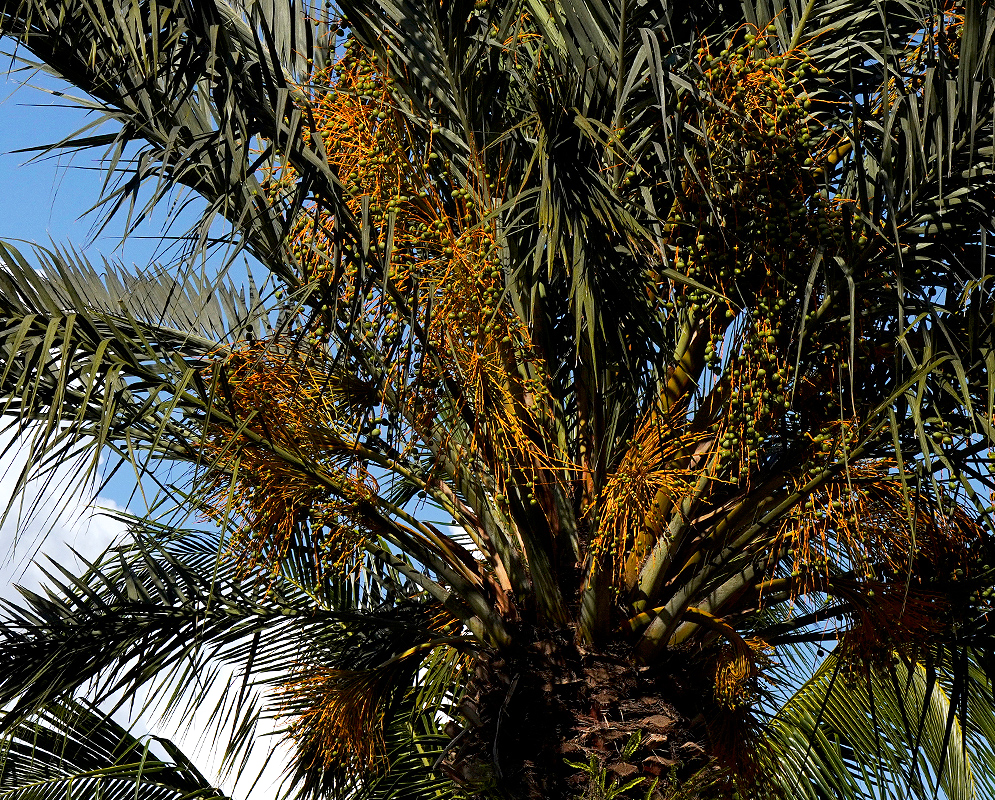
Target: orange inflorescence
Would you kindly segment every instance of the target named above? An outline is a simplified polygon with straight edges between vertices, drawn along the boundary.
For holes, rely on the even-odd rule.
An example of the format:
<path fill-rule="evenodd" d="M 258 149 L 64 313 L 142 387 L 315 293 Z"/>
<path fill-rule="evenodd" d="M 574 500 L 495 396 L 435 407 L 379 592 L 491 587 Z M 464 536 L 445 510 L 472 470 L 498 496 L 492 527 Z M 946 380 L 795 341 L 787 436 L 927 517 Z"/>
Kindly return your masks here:
<path fill-rule="evenodd" d="M 757 681 L 761 672 L 771 664 L 770 652 L 774 649 L 761 639 L 748 639 L 723 645 L 716 653 L 715 676 L 715 696 L 720 705 L 730 708 L 753 705 L 758 699 Z"/>
<path fill-rule="evenodd" d="M 816 489 L 796 512 L 783 519 L 777 540 L 788 544 L 792 568 L 791 593 L 795 597 L 817 591 L 844 598 L 853 612 L 840 652 L 864 659 L 886 657 L 891 651 L 920 647 L 949 623 L 943 598 L 923 587 L 931 581 L 944 580 L 969 567 L 971 545 L 980 537 L 978 526 L 965 511 L 954 505 L 944 511 L 913 491 L 906 493 L 890 461 L 856 461 L 846 472 Z M 827 457 L 840 440 L 827 437 L 821 444 Z"/>
<path fill-rule="evenodd" d="M 883 461 L 865 461 L 852 464 L 847 474 L 825 484 L 812 494 L 796 514 L 786 517 L 781 526 L 781 540 L 790 542 L 796 576 L 795 590 L 799 595 L 825 586 L 825 579 L 838 572 L 853 573 L 858 581 L 872 588 L 902 580 L 903 576 L 915 576 L 927 565 L 950 572 L 967 564 L 969 543 L 979 535 L 976 527 L 961 509 L 951 516 L 939 512 L 914 494 L 906 498 L 899 480 L 890 470 L 893 464 Z"/>
<path fill-rule="evenodd" d="M 257 416 L 246 428 L 297 458 L 291 463 L 262 443 L 219 433 L 211 446 L 222 467 L 235 473 L 237 493 L 222 479 L 210 501 L 215 517 L 230 515 L 230 496 L 238 495 L 240 525 L 233 546 L 249 554 L 247 561 L 276 567 L 296 529 L 305 524 L 342 548 L 331 559 L 342 565 L 363 536 L 350 534 L 350 492 L 359 500 L 377 488 L 356 457 L 359 442 L 385 455 L 378 463 L 388 469 L 413 453 L 436 452 L 436 469 L 463 469 L 480 456 L 493 468 L 494 490 L 500 502 L 505 485 L 528 486 L 530 493 L 572 467 L 554 436 L 547 377 L 525 326 L 504 298 L 506 275 L 489 210 L 502 190 L 502 175 L 488 175 L 482 163 L 472 158 L 463 173 L 437 152 L 432 134 L 426 139 L 395 106 L 390 83 L 370 55 L 351 43 L 341 61 L 315 73 L 302 89 L 309 99 L 303 136 L 320 140 L 345 188 L 349 212 L 363 227 L 361 244 L 345 233 L 333 215 L 320 205 L 304 206 L 295 216 L 288 248 L 298 266 L 308 314 L 288 300 L 283 305 L 303 333 L 238 351 L 223 363 L 238 421 L 251 411 Z M 297 180 L 293 168 L 273 169 L 263 182 L 274 206 Z M 354 357 L 371 366 L 359 386 L 347 386 L 333 364 Z M 378 442 L 360 438 L 377 407 L 385 417 Z M 349 392 L 365 396 L 351 403 L 342 398 Z"/>
<path fill-rule="evenodd" d="M 287 702 L 287 709 L 296 717 L 290 726 L 290 735 L 297 742 L 300 753 L 308 753 L 317 765 L 340 766 L 352 763 L 362 769 L 371 767 L 382 755 L 387 699 L 397 680 L 395 670 L 383 669 L 357 671 L 320 668 L 315 668 L 283 687 Z"/>
<path fill-rule="evenodd" d="M 505 274 L 489 209 L 501 189 L 502 176 L 488 176 L 483 165 L 472 160 L 468 174 L 462 174 L 434 149 L 432 134 L 425 143 L 393 105 L 389 82 L 367 55 L 354 48 L 340 62 L 312 79 L 316 134 L 324 140 L 330 163 L 344 180 L 350 212 L 367 224 L 370 256 L 382 263 L 386 279 L 365 285 L 358 274 L 358 260 L 346 253 L 340 264 L 336 259 L 335 220 L 319 209 L 307 209 L 298 216 L 292 247 L 305 279 L 322 288 L 323 306 L 311 325 L 311 339 L 319 348 L 360 302 L 359 338 L 381 355 L 393 353 L 381 380 L 396 387 L 417 436 L 433 431 L 441 415 L 461 415 L 473 421 L 467 438 L 451 445 L 465 454 L 490 451 L 491 463 L 508 466 L 508 473 L 497 476 L 499 486 L 517 470 L 537 482 L 543 472 L 564 467 L 563 453 L 549 451 L 547 390 L 541 363 L 531 347 L 526 327 L 504 300 Z M 440 399 L 456 395 L 456 407 L 440 407 Z"/>
<path fill-rule="evenodd" d="M 702 286 L 660 278 L 657 295 L 670 314 L 708 334 L 703 361 L 718 377 L 721 406 L 727 411 L 718 431 L 718 454 L 725 476 L 748 484 L 760 465 L 764 430 L 774 430 L 794 398 L 799 378 L 783 357 L 795 334 L 798 293 L 810 271 L 814 254 L 829 260 L 834 253 L 866 245 L 866 239 L 851 210 L 827 199 L 819 190 L 819 177 L 837 148 L 813 114 L 807 89 L 821 74 L 803 49 L 772 55 L 766 33 L 750 28 L 741 46 L 713 54 L 706 44 L 699 52 L 700 76 L 697 95 L 689 92 L 678 102 L 678 111 L 696 128 L 692 162 L 684 180 L 684 190 L 669 214 L 664 250 L 674 269 Z"/>
<path fill-rule="evenodd" d="M 352 517 L 352 500 L 367 497 L 378 488 L 366 469 L 353 458 L 354 445 L 347 432 L 328 423 L 335 383 L 291 347 L 281 347 L 273 343 L 257 343 L 236 350 L 217 366 L 218 396 L 225 398 L 224 411 L 233 422 L 213 424 L 203 446 L 212 489 L 204 506 L 215 520 L 225 525 L 236 522 L 228 547 L 248 571 L 261 567 L 275 571 L 304 526 L 308 526 L 312 553 L 322 567 L 349 568 L 361 540 L 360 527 Z"/>
<path fill-rule="evenodd" d="M 948 622 L 947 615 L 949 608 L 941 594 L 908 593 L 903 585 L 882 586 L 875 594 L 871 602 L 853 602 L 848 626 L 841 640 L 837 655 L 849 663 L 888 663 L 896 653 L 917 658 L 929 646 Z"/>
<path fill-rule="evenodd" d="M 368 769 L 384 758 L 384 735 L 389 716 L 402 690 L 410 685 L 410 676 L 428 656 L 431 660 L 441 655 L 455 675 L 467 671 L 473 661 L 473 656 L 438 639 L 416 645 L 375 666 L 363 669 L 337 669 L 311 664 L 302 665 L 293 679 L 282 685 L 283 712 L 292 719 L 288 731 L 298 745 L 299 751 L 318 765 L 328 768 L 340 768 L 351 765 L 361 770 Z M 459 634 L 461 624 L 447 611 L 440 608 L 427 622 L 430 635 L 452 637 Z M 419 713 L 419 700 L 415 697 L 413 713 Z"/>
<path fill-rule="evenodd" d="M 624 587 L 623 571 L 634 573 L 625 566 L 641 564 L 653 544 L 661 523 L 674 504 L 679 502 L 692 488 L 696 474 L 692 469 L 674 467 L 675 463 L 686 464 L 697 442 L 705 437 L 685 431 L 679 416 L 667 415 L 654 408 L 644 416 L 614 473 L 608 479 L 597 504 L 588 513 L 598 510 L 598 533 L 592 544 L 592 556 L 597 560 L 604 560 L 620 590 Z"/>

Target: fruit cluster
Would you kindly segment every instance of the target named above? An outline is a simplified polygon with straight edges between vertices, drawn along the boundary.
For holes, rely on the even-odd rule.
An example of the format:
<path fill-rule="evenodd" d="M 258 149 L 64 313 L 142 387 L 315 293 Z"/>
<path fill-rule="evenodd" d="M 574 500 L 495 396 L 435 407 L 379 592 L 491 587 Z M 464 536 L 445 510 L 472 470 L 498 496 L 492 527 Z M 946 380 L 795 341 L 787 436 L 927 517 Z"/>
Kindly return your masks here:
<path fill-rule="evenodd" d="M 831 199 L 825 177 L 846 146 L 825 132 L 814 111 L 810 93 L 818 89 L 823 74 L 803 49 L 776 54 L 773 27 L 736 37 L 739 45 L 715 52 L 705 44 L 698 53 L 697 87 L 681 96 L 676 107 L 693 135 L 683 193 L 675 199 L 666 223 L 665 255 L 673 269 L 689 278 L 686 282 L 660 281 L 656 295 L 665 312 L 679 327 L 707 335 L 701 362 L 716 376 L 699 383 L 722 394 L 723 418 L 717 422 L 718 457 L 731 478 L 746 482 L 765 462 L 765 445 L 778 438 L 779 421 L 790 404 L 814 399 L 813 406 L 835 402 L 824 390 L 845 367 L 840 356 L 847 325 L 833 324 L 820 304 L 836 290 L 824 282 L 825 269 L 816 285 L 809 286 L 813 264 L 867 261 L 881 248 L 877 235 L 851 203 Z M 862 279 L 885 285 L 894 278 L 877 264 Z M 784 361 L 783 353 L 796 351 L 802 334 L 801 370 Z"/>
<path fill-rule="evenodd" d="M 299 272 L 301 288 L 293 297 L 278 296 L 315 369 L 325 369 L 338 359 L 349 358 L 361 377 L 382 387 L 380 396 L 356 421 L 363 445 L 384 454 L 387 464 L 438 456 L 439 420 L 444 417 L 458 432 L 443 444 L 450 461 L 459 463 L 475 453 L 486 453 L 491 463 L 503 468 L 495 476 L 495 497 L 508 501 L 507 483 L 523 487 L 517 496 L 535 506 L 542 470 L 560 468 L 566 460 L 546 428 L 550 427 L 547 375 L 531 345 L 527 329 L 506 298 L 507 281 L 514 279 L 499 245 L 493 207 L 504 177 L 490 174 L 481 160 L 470 157 L 467 166 L 457 168 L 440 144 L 441 129 L 420 127 L 400 108 L 390 80 L 372 54 L 347 37 L 342 58 L 331 66 L 316 69 L 302 88 L 307 98 L 302 136 L 320 145 L 343 186 L 346 206 L 362 230 L 356 236 L 317 201 L 294 207 L 287 253 Z M 298 175 L 286 165 L 263 176 L 267 200 L 276 207 L 286 201 Z"/>

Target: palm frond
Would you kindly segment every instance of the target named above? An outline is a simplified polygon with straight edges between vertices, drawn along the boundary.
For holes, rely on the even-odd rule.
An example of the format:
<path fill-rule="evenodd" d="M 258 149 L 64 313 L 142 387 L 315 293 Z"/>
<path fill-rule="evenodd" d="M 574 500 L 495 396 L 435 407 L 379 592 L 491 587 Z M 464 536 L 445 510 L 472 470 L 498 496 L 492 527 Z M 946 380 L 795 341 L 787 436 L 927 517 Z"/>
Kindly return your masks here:
<path fill-rule="evenodd" d="M 225 798 L 224 794 L 209 784 L 188 758 L 170 741 L 156 737 L 137 737 L 95 706 L 81 701 L 67 699 L 50 703 L 41 714 L 29 721 L 25 720 L 8 732 L 0 759 L 0 796 L 10 800 L 43 800 L 79 796 L 148 800 L 191 800 L 205 798 Z"/>
<path fill-rule="evenodd" d="M 116 172 L 122 180 L 110 183 L 103 199 L 111 214 L 125 208 L 135 223 L 176 187 L 189 187 L 209 201 L 196 239 L 198 252 L 204 251 L 212 218 L 221 215 L 244 237 L 243 244 L 274 272 L 293 285 L 297 279 L 286 261 L 283 245 L 288 219 L 262 200 L 261 168 L 285 158 L 307 177 L 286 200 L 287 209 L 298 209 L 303 197 L 317 194 L 333 213 L 342 214 L 341 187 L 323 152 L 305 144 L 300 134 L 306 121 L 291 101 L 299 95 L 299 81 L 308 64 L 328 51 L 325 42 L 317 42 L 306 4 L 221 2 L 195 8 L 180 2 L 165 6 L 153 21 L 133 3 L 100 2 L 60 8 L 58 2 L 5 3 L 0 29 L 17 39 L 52 71 L 87 93 L 76 103 L 93 111 L 117 129 L 114 133 L 87 135 L 92 123 L 77 136 L 53 144 L 53 149 L 107 148 L 106 162 L 112 177 Z M 154 186 L 151 198 L 138 207 L 139 189 L 146 184 Z M 143 143 L 136 154 L 131 144 Z"/>
<path fill-rule="evenodd" d="M 137 475 L 145 473 L 152 461 L 165 457 L 198 460 L 190 444 L 199 436 L 190 419 L 204 414 L 210 405 L 210 392 L 198 375 L 216 351 L 232 345 L 238 338 L 262 336 L 270 325 L 257 291 L 238 291 L 223 282 L 216 286 L 194 276 L 174 276 L 157 269 L 131 274 L 106 263 L 102 277 L 82 255 L 70 251 L 36 250 L 40 267 L 34 267 L 14 248 L 0 245 L 3 331 L 0 335 L 0 408 L 19 432 L 31 437 L 29 468 L 20 476 L 18 490 L 36 475 L 44 477 L 56 465 L 78 458 L 85 462 L 79 480 L 93 477 L 99 455 L 106 447 L 133 464 Z"/>
<path fill-rule="evenodd" d="M 949 798 L 974 798 L 988 790 L 975 785 L 978 780 L 988 787 L 987 769 L 974 766 L 973 753 L 989 751 L 985 733 L 964 729 L 948 693 L 932 667 L 898 658 L 862 673 L 849 668 L 831 653 L 821 664 L 813 677 L 796 692 L 775 716 L 770 727 L 771 757 L 792 768 L 782 771 L 785 791 L 791 796 L 882 797 L 905 793 L 915 797 L 934 797 L 940 791 Z M 986 698 L 978 702 L 986 707 L 990 700 Z"/>

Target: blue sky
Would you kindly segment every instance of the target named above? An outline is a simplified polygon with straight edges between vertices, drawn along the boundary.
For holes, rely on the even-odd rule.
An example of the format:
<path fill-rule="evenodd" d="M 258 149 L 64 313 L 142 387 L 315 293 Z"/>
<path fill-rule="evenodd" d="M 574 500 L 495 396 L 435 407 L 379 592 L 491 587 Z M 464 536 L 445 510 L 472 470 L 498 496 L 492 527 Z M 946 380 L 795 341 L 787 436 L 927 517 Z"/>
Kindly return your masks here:
<path fill-rule="evenodd" d="M 99 265 L 104 257 L 144 267 L 154 258 L 165 214 L 146 223 L 122 245 L 123 215 L 95 237 L 99 213 L 86 213 L 100 193 L 103 174 L 96 159 L 99 153 L 36 157 L 16 150 L 55 142 L 86 123 L 85 114 L 69 108 L 60 96 L 30 87 L 30 83 L 58 89 L 54 80 L 36 73 L 7 74 L 10 60 L 4 60 L 5 73 L 0 95 L 0 240 L 11 242 L 30 259 L 30 248 L 15 239 L 44 245 L 70 245 Z M 43 575 L 29 560 L 36 551 L 69 567 L 79 566 L 70 548 L 92 559 L 124 532 L 121 524 L 87 510 L 96 507 L 142 511 L 141 497 L 133 495 L 135 477 L 124 467 L 97 498 L 92 491 L 68 495 L 63 487 L 72 483 L 69 468 L 49 491 L 29 491 L 27 500 L 37 503 L 37 512 L 30 519 L 17 521 L 15 513 L 0 529 L 0 597 L 12 597 L 12 581 L 35 587 Z M 212 742 L 197 749 L 196 721 L 186 737 L 156 723 L 139 721 L 135 729 L 139 734 L 147 730 L 174 738 L 192 755 L 205 774 L 213 774 Z M 0 505 L 5 505 L 24 457 L 13 452 L 0 462 Z M 274 777 L 272 768 L 251 798 L 273 797 L 270 780 Z M 222 788 L 243 800 L 247 786 L 234 788 L 231 781 L 221 781 Z M 11 439 L 0 436 L 0 451 Z"/>

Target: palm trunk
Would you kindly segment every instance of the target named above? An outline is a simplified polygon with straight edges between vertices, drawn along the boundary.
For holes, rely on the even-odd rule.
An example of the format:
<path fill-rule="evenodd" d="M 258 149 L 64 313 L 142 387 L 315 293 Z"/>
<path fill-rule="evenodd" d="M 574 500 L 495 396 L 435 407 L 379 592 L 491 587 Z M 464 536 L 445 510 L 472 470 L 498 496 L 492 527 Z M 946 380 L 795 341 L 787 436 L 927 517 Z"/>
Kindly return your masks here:
<path fill-rule="evenodd" d="M 715 703 L 707 698 L 710 684 L 700 666 L 685 658 L 665 669 L 636 666 L 621 647 L 594 652 L 576 644 L 569 630 L 538 635 L 531 645 L 514 651 L 482 654 L 460 709 L 467 728 L 451 725 L 452 745 L 443 768 L 478 798 L 493 797 L 552 800 L 608 797 L 597 785 L 618 786 L 641 779 L 624 797 L 665 799 L 689 781 L 714 784 L 709 797 L 723 797 L 729 793 L 718 785 L 722 772 L 713 755 L 725 749 L 719 729 L 705 721 L 718 719 Z"/>

